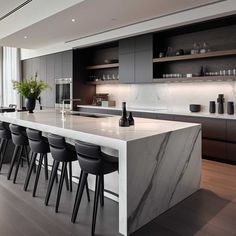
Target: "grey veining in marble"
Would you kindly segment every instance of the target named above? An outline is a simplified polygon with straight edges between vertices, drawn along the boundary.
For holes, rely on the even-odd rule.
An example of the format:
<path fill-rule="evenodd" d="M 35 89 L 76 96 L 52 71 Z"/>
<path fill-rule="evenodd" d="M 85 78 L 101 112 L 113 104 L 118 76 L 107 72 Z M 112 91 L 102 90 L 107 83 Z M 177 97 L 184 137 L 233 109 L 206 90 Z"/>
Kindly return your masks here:
<path fill-rule="evenodd" d="M 128 230 L 129 234 L 133 232 L 168 209 L 199 189 L 200 185 L 200 174 L 201 158 L 200 154 L 201 150 L 201 131 L 200 127 L 187 129 L 174 132 L 170 132 L 163 134 L 151 139 L 146 139 L 144 143 L 137 142 L 132 148 L 129 153 L 129 158 L 127 166 L 128 170 Z M 134 195 L 137 196 L 134 201 Z M 152 203 L 156 201 L 156 205 Z"/>

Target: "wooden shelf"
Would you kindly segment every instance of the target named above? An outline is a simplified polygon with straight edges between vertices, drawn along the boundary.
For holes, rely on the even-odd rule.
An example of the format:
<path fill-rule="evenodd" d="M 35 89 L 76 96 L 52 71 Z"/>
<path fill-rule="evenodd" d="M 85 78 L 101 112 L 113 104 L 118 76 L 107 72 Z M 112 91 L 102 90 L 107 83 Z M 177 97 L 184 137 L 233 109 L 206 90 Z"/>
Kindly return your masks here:
<path fill-rule="evenodd" d="M 119 82 L 119 80 L 104 80 L 106 81 L 99 80 L 101 81 L 88 82 L 88 84 L 95 85 L 110 84 L 118 84 Z"/>
<path fill-rule="evenodd" d="M 86 69 L 89 70 L 103 69 L 110 68 L 118 68 L 119 67 L 119 63 L 112 63 L 110 64 L 105 64 L 97 65 L 87 66 Z"/>
<path fill-rule="evenodd" d="M 153 59 L 153 63 L 169 62 L 172 61 L 190 60 L 194 60 L 204 58 L 216 57 L 229 56 L 236 55 L 236 49 L 231 49 L 233 50 L 214 51 L 201 54 L 185 55 L 175 56 L 159 58 L 155 58 Z"/>
<path fill-rule="evenodd" d="M 165 83 L 182 82 L 203 82 L 220 81 L 218 82 L 225 81 L 236 81 L 236 76 L 203 76 L 199 77 L 194 77 L 186 78 L 188 77 L 182 78 L 154 78 L 153 81 L 155 83 Z"/>

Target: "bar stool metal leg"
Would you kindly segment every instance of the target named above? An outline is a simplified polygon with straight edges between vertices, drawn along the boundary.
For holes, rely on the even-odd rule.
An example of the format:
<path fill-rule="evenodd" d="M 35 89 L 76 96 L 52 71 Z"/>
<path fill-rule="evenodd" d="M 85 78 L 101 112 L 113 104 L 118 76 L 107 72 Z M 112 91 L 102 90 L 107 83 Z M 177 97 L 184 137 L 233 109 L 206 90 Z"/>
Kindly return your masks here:
<path fill-rule="evenodd" d="M 1 145 L 0 151 L 1 153 L 0 166 L 0 170 L 1 172 L 3 161 L 4 163 L 4 159 L 7 147 L 9 141 L 8 140 L 4 140 L 3 138 Z"/>
<path fill-rule="evenodd" d="M 45 175 L 45 179 L 48 180 L 48 158 L 47 160 L 48 156 L 47 158 L 47 153 L 45 153 L 44 158 L 44 165 Z"/>
<path fill-rule="evenodd" d="M 82 171 L 81 170 L 81 175 L 77 189 L 77 191 L 75 201 L 74 207 L 72 215 L 71 222 L 75 223 L 77 215 L 79 208 L 83 193 L 85 185 L 86 185 L 88 174 Z"/>
<path fill-rule="evenodd" d="M 62 170 L 60 179 L 58 191 L 56 203 L 55 212 L 57 213 L 58 211 L 60 200 L 62 190 L 63 184 L 65 178 L 67 167 L 67 162 L 63 162 L 62 166 Z"/>
<path fill-rule="evenodd" d="M 20 147 L 19 146 L 15 146 L 14 152 L 13 155 L 10 166 L 10 170 L 9 168 L 7 179 L 9 180 L 10 179 L 13 168 L 18 155 L 19 149 Z"/>
<path fill-rule="evenodd" d="M 104 206 L 104 176 L 102 176 L 104 175 L 100 176 L 101 181 L 99 182 L 101 182 L 100 187 L 100 205 L 103 206 Z"/>
<path fill-rule="evenodd" d="M 31 156 L 30 167 L 29 167 L 26 178 L 24 186 L 24 191 L 27 191 L 28 186 L 29 182 L 33 169 L 34 168 L 37 155 L 37 153 L 33 153 L 32 151 Z"/>
<path fill-rule="evenodd" d="M 14 176 L 13 181 L 14 185 L 16 182 L 16 180 L 19 168 L 22 158 L 23 152 L 23 148 L 25 147 L 20 146 L 20 148 L 18 160 L 16 167 Z"/>
<path fill-rule="evenodd" d="M 71 193 L 72 191 L 72 162 L 69 162 L 69 181 L 70 187 L 69 185 L 70 191 Z"/>
<path fill-rule="evenodd" d="M 39 162 L 36 174 L 35 182 L 33 190 L 32 196 L 35 197 L 38 183 L 39 178 L 42 164 L 43 159 L 44 155 L 45 154 L 40 154 Z"/>
<path fill-rule="evenodd" d="M 97 211 L 99 199 L 99 197 L 101 190 L 100 192 L 101 187 L 102 177 L 97 175 L 96 178 L 95 194 L 94 205 L 93 212 L 92 227 L 91 235 L 94 236 L 95 229 L 96 223 Z"/>
<path fill-rule="evenodd" d="M 57 171 L 59 164 L 59 162 L 54 160 L 53 163 L 52 171 L 50 177 L 48 186 L 45 200 L 45 205 L 47 206 L 48 204 L 52 189 L 54 181 L 57 175 Z"/>

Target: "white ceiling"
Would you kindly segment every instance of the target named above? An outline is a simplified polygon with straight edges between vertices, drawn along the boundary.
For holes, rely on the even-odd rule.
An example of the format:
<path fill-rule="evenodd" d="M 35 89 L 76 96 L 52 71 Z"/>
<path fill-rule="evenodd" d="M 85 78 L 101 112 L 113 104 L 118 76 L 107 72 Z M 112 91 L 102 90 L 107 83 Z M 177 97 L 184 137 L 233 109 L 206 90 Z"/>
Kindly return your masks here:
<path fill-rule="evenodd" d="M 0 18 L 4 16 L 6 14 L 19 6 L 19 5 L 23 4 L 26 0 L 9 0 L 11 1 L 7 0 L 9 1 L 4 0 L 0 0 Z"/>
<path fill-rule="evenodd" d="M 75 5 L 27 27 L 16 32 L 6 37 L 0 39 L 0 45 L 24 48 L 36 49 L 59 43 L 77 39 L 111 30 L 144 21 L 170 14 L 177 12 L 183 11 L 204 5 L 210 4 L 214 2 L 220 2 L 215 0 L 86 0 Z M 11 6 L 22 1 L 16 0 L 12 1 L 6 1 L 0 0 L 0 5 L 3 2 L 11 2 Z M 4 4 L 1 8 L 0 14 L 3 14 L 3 9 L 9 9 L 10 5 Z M 76 19 L 74 24 L 71 20 L 72 18 Z M 36 13 L 39 9 L 35 9 Z M 27 35 L 27 39 L 23 38 Z"/>

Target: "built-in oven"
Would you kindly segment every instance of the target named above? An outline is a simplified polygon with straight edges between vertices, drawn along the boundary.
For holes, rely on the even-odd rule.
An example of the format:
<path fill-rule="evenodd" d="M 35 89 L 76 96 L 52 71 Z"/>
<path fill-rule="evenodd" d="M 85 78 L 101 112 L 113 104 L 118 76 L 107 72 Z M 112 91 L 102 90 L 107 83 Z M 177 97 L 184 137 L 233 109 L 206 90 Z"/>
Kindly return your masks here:
<path fill-rule="evenodd" d="M 56 91 L 56 102 L 55 107 L 57 108 L 62 107 L 63 100 L 66 99 L 72 99 L 72 78 L 58 78 L 60 79 L 55 79 Z M 65 101 L 64 103 L 65 108 L 71 109 L 72 105 L 72 101 Z"/>

